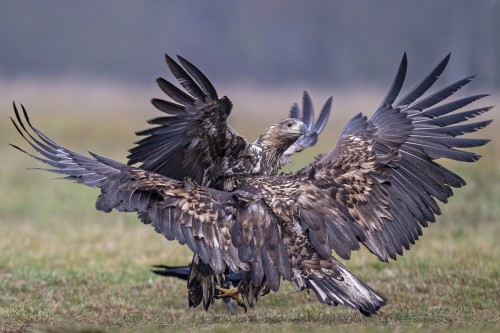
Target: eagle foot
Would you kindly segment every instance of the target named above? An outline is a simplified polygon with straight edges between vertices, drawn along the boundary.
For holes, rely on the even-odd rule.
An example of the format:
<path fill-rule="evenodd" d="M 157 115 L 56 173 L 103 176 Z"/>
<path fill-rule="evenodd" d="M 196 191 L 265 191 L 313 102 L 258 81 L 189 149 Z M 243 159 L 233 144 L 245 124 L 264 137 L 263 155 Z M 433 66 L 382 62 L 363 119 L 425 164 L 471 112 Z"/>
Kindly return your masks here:
<path fill-rule="evenodd" d="M 223 288 L 217 285 L 216 284 L 215 289 L 221 293 L 219 294 L 214 296 L 214 299 L 219 299 L 229 297 L 236 301 L 239 306 L 244 308 L 245 313 L 247 312 L 247 308 L 244 301 L 242 296 L 239 291 L 237 287 L 235 287 Z"/>

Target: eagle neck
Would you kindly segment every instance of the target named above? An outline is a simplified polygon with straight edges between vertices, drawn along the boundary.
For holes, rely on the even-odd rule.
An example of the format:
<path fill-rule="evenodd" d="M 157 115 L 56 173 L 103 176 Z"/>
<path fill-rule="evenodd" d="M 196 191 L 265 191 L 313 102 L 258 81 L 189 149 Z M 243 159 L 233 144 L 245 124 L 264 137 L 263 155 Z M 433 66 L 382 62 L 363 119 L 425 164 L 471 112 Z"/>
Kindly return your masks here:
<path fill-rule="evenodd" d="M 262 149 L 261 168 L 261 173 L 267 174 L 271 174 L 276 172 L 281 166 L 280 162 L 282 157 L 288 146 L 278 145 L 266 144 L 266 142 L 261 142 L 257 141 L 256 144 Z"/>

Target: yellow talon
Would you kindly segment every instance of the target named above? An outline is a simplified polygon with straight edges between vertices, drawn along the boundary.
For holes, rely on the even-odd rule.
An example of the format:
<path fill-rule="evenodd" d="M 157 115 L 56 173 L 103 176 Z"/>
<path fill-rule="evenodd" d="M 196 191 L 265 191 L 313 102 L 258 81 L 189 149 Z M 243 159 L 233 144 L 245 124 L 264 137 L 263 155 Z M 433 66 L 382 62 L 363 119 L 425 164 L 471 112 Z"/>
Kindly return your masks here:
<path fill-rule="evenodd" d="M 238 305 L 244 308 L 246 314 L 247 310 L 247 309 L 245 304 L 243 298 L 239 292 L 238 288 L 236 287 L 223 288 L 217 285 L 216 284 L 215 289 L 221 293 L 219 294 L 214 296 L 215 299 L 219 299 L 227 297 L 230 297 L 236 301 Z"/>

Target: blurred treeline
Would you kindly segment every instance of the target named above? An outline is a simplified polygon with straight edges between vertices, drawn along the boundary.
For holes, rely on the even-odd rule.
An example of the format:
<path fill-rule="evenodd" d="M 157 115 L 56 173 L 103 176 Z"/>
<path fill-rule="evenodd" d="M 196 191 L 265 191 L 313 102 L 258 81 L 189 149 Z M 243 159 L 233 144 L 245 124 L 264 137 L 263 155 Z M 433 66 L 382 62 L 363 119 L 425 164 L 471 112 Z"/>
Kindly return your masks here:
<path fill-rule="evenodd" d="M 302 85 L 343 86 L 360 83 L 377 84 L 383 80 L 385 87 L 396 70 L 397 63 L 404 52 L 408 52 L 411 69 L 418 70 L 419 77 L 449 52 L 453 54 L 447 75 L 454 80 L 470 74 L 479 74 L 478 87 L 500 87 L 500 0 L 447 0 L 397 1 L 391 0 L 331 1 L 327 0 L 315 1 L 282 0 L 266 1 L 143 1 L 99 0 L 71 1 L 53 0 L 49 1 L 1 1 L 0 6 L 0 79 L 6 80 L 19 77 L 33 77 L 48 78 L 74 76 L 84 78 L 103 78 L 139 82 L 148 82 L 166 71 L 161 56 L 165 52 L 182 54 L 208 73 L 212 80 L 231 82 L 236 80 L 248 83 L 260 83 L 273 86 L 298 82 Z"/>

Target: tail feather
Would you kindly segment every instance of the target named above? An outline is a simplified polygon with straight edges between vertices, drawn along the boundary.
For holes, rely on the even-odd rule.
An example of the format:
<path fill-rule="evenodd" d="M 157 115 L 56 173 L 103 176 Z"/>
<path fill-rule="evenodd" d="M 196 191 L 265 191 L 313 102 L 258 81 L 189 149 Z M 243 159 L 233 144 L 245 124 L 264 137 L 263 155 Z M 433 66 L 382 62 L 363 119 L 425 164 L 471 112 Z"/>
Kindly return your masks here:
<path fill-rule="evenodd" d="M 331 273 L 320 277 L 314 273 L 309 276 L 306 281 L 307 287 L 313 290 L 320 302 L 328 305 L 335 306 L 339 304 L 353 308 L 359 311 L 366 316 L 370 316 L 375 313 L 383 306 L 387 303 L 387 299 L 378 293 L 351 273 L 343 266 L 338 264 Z"/>
<path fill-rule="evenodd" d="M 183 280 L 188 280 L 190 270 L 191 266 L 177 266 L 157 265 L 153 265 L 152 268 L 152 272 L 158 275 L 160 275 L 168 277 L 176 277 Z"/>

